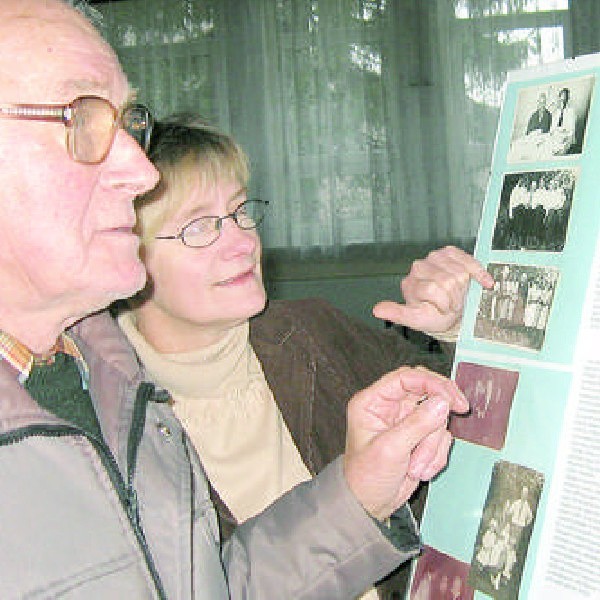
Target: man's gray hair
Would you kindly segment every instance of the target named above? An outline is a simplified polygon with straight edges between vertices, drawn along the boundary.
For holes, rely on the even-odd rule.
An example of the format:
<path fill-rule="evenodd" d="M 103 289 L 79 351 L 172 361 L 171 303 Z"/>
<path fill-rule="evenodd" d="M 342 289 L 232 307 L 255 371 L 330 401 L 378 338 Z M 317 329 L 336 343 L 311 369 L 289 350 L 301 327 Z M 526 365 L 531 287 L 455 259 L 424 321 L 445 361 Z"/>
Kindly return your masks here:
<path fill-rule="evenodd" d="M 66 4 L 70 5 L 85 16 L 100 33 L 104 34 L 105 23 L 104 22 L 102 13 L 90 4 L 88 0 L 64 0 Z"/>

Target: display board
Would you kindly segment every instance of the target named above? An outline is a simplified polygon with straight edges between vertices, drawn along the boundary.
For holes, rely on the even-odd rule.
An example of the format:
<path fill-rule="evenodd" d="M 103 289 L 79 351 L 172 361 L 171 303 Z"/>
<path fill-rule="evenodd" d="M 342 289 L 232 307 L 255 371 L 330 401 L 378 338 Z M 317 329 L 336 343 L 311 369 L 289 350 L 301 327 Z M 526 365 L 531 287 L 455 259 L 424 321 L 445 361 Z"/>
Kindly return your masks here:
<path fill-rule="evenodd" d="M 600 108 L 599 103 L 600 55 L 592 55 L 508 75 L 475 253 L 496 280 L 491 291 L 472 283 L 468 295 L 452 373 L 471 404 L 469 416 L 452 416 L 449 426 L 455 438 L 448 466 L 431 484 L 421 529 L 425 550 L 415 564 L 409 598 L 436 600 L 478 598 L 560 600 L 600 599 L 600 243 Z"/>

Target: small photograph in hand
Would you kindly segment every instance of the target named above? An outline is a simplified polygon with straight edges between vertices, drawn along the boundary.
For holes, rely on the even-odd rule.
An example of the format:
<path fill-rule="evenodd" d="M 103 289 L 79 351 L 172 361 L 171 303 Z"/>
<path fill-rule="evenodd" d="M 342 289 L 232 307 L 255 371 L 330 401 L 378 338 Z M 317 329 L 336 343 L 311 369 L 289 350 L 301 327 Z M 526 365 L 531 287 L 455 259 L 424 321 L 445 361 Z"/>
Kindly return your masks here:
<path fill-rule="evenodd" d="M 508 370 L 467 362 L 459 362 L 456 369 L 455 381 L 469 402 L 471 409 L 467 415 L 453 414 L 450 420 L 449 430 L 456 437 L 477 444 L 500 450 L 504 445 L 512 403 L 516 391 L 519 375 L 517 371 Z"/>
<path fill-rule="evenodd" d="M 411 587 L 410 600 L 472 600 L 474 596 L 474 590 L 467 581 L 470 565 L 428 546 L 425 547 L 416 564 L 413 582 Z"/>
<path fill-rule="evenodd" d="M 473 587 L 498 600 L 518 600 L 520 583 L 544 480 L 543 474 L 527 467 L 499 460 L 494 466 L 490 485 L 485 503 L 475 544 L 468 580 Z"/>

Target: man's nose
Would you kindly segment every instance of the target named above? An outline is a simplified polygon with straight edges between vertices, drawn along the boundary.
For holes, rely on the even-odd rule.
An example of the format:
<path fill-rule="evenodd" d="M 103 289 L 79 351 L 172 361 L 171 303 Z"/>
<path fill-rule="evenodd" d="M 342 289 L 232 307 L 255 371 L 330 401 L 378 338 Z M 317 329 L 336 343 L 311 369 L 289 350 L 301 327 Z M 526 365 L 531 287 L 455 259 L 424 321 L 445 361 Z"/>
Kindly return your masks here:
<path fill-rule="evenodd" d="M 105 160 L 107 167 L 103 174 L 105 182 L 112 187 L 126 189 L 135 195 L 139 195 L 154 188 L 158 182 L 160 176 L 157 170 L 147 157 L 145 153 L 136 140 L 121 128 L 116 134 L 110 151 Z"/>

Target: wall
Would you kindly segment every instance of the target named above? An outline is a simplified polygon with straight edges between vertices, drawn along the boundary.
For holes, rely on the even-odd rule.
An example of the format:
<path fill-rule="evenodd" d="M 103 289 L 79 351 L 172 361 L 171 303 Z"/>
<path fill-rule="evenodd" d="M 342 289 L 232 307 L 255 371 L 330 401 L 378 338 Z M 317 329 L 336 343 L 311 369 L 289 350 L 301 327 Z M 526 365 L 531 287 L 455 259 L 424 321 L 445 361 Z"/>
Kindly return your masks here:
<path fill-rule="evenodd" d="M 374 326 L 381 327 L 382 323 L 371 315 L 371 308 L 378 301 L 386 299 L 401 300 L 400 280 L 407 275 L 414 260 L 425 257 L 432 247 L 416 246 L 380 246 L 374 249 L 367 246 L 362 247 L 358 246 L 347 248 L 344 254 L 335 258 L 326 258 L 319 256 L 308 257 L 298 260 L 282 252 L 266 250 L 263 265 L 264 275 L 268 296 L 275 299 L 295 299 L 311 297 L 322 297 L 352 316 L 364 320 Z M 453 241 L 449 241 L 471 252 L 475 242 L 463 244 Z"/>
<path fill-rule="evenodd" d="M 327 278 L 308 280 L 298 280 L 268 281 L 267 286 L 268 297 L 275 299 L 297 299 L 309 297 L 318 297 L 326 299 L 349 315 L 365 321 L 375 327 L 382 327 L 382 322 L 371 315 L 371 308 L 377 301 L 385 299 L 398 299 L 400 294 L 399 288 L 400 276 L 385 275 L 381 276 L 363 276 L 354 277 Z"/>

